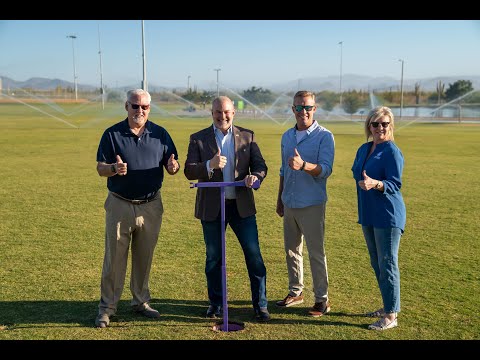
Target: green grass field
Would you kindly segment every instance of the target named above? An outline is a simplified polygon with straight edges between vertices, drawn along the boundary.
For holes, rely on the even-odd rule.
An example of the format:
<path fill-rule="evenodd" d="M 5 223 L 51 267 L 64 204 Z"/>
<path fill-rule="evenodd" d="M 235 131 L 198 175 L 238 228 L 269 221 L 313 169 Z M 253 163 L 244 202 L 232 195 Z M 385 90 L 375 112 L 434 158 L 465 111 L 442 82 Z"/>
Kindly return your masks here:
<path fill-rule="evenodd" d="M 165 211 L 162 229 L 155 253 L 150 282 L 152 305 L 163 315 L 158 322 L 133 314 L 130 309 L 129 275 L 117 315 L 106 330 L 95 328 L 104 245 L 104 201 L 107 193 L 106 179 L 98 176 L 95 167 L 98 142 L 105 128 L 126 117 L 121 104 L 103 110 L 97 106 L 81 107 L 63 104 L 64 113 L 50 105 L 0 105 L 0 150 L 2 155 L 0 185 L 0 339 L 23 340 L 168 339 L 297 340 L 388 339 L 431 340 L 480 339 L 480 248 L 478 237 L 480 230 L 480 124 L 459 124 L 397 123 L 395 139 L 406 158 L 402 189 L 407 208 L 407 227 L 400 246 L 401 306 L 398 328 L 383 332 L 370 331 L 366 328 L 373 320 L 360 315 L 381 307 L 381 300 L 357 217 L 355 185 L 350 170 L 357 148 L 365 140 L 361 122 L 319 122 L 333 132 L 337 144 L 333 173 L 328 182 L 326 241 L 332 311 L 322 318 L 310 318 L 305 314 L 314 301 L 307 252 L 305 246 L 305 303 L 286 309 L 277 308 L 274 303 L 287 295 L 287 271 L 284 258 L 282 222 L 275 212 L 280 160 L 279 148 L 281 135 L 295 120 L 281 125 L 267 119 L 257 120 L 238 118 L 236 124 L 253 129 L 269 168 L 268 176 L 255 194 L 261 246 L 267 269 L 267 292 L 272 321 L 264 325 L 254 322 L 248 278 L 241 249 L 231 230 L 227 231 L 227 260 L 229 319 L 245 322 L 245 329 L 237 332 L 219 332 L 211 330 L 214 322 L 204 316 L 208 304 L 204 271 L 205 252 L 200 222 L 193 216 L 195 191 L 181 172 L 173 177 L 167 175 L 162 190 Z M 173 117 L 166 119 L 153 110 L 150 119 L 167 129 L 175 141 L 183 169 L 190 133 L 212 124 L 210 117 L 190 118 Z"/>

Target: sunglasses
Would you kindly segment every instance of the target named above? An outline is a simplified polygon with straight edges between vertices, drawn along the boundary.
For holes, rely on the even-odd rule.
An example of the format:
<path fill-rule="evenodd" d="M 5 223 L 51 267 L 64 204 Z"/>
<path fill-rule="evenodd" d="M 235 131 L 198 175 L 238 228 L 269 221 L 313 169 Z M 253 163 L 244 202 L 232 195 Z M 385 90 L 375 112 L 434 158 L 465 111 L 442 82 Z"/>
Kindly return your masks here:
<path fill-rule="evenodd" d="M 314 107 L 315 106 L 310 106 L 306 105 L 308 106 L 298 105 L 294 105 L 294 107 L 295 111 L 300 112 L 304 109 L 308 112 L 309 111 L 311 111 Z"/>
<path fill-rule="evenodd" d="M 383 128 L 387 128 L 389 126 L 390 122 L 371 122 L 370 125 L 374 127 L 375 128 L 376 128 L 381 124 Z"/>
<path fill-rule="evenodd" d="M 144 110 L 148 110 L 150 107 L 150 105 L 142 105 L 134 104 L 130 103 L 131 107 L 136 110 L 140 107 Z"/>

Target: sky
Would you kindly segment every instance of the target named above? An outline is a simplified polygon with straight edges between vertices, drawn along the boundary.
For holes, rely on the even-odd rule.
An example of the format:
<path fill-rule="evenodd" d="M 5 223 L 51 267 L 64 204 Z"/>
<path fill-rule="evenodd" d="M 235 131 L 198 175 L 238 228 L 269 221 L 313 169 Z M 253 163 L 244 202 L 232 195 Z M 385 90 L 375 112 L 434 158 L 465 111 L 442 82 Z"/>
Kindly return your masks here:
<path fill-rule="evenodd" d="M 145 73 L 149 86 L 192 88 L 215 88 L 217 79 L 222 86 L 239 88 L 271 86 L 301 79 L 352 74 L 376 77 L 400 78 L 402 59 L 405 79 L 419 79 L 442 76 L 480 76 L 480 21 L 476 20 L 144 20 L 142 33 L 142 20 L 0 20 L 0 75 L 21 82 L 33 77 L 59 79 L 73 82 L 75 71 L 78 84 L 100 86 L 100 77 L 107 87 L 140 85 Z"/>

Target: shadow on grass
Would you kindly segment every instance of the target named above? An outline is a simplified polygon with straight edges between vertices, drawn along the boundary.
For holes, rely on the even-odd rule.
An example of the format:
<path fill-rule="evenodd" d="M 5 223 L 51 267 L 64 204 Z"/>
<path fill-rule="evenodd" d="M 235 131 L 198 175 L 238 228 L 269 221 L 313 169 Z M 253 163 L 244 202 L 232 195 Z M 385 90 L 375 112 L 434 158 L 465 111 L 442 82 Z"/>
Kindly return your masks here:
<path fill-rule="evenodd" d="M 274 301 L 270 301 L 268 308 L 272 319 L 267 324 L 297 324 L 331 326 L 350 326 L 363 328 L 367 328 L 369 324 L 357 324 L 350 322 L 341 321 L 338 317 L 364 317 L 360 314 L 351 314 L 331 312 L 324 317 L 315 318 L 308 315 L 308 307 L 293 307 L 285 308 L 277 307 Z M 208 301 L 186 301 L 162 299 L 153 299 L 150 303 L 153 307 L 160 311 L 163 320 L 176 322 L 183 321 L 189 322 L 198 321 L 212 323 L 222 319 L 207 319 L 205 316 L 208 305 Z M 234 301 L 228 301 L 228 320 L 246 323 L 257 323 L 252 303 L 248 301 Z"/>
<path fill-rule="evenodd" d="M 80 326 L 89 327 L 94 327 L 94 323 L 98 310 L 98 301 L 78 301 L 53 300 L 49 301 L 0 301 L 0 325 L 4 330 L 26 328 L 31 328 L 37 325 L 43 327 L 76 327 Z M 160 326 L 210 326 L 221 319 L 211 319 L 204 317 L 209 303 L 204 300 L 198 300 L 159 299 L 153 298 L 149 304 L 159 311 L 161 315 L 160 320 L 152 320 L 132 311 L 129 300 L 121 300 L 118 305 L 117 312 L 111 319 L 111 325 L 121 327 L 126 325 L 122 323 L 135 322 L 134 326 L 147 326 L 146 322 L 154 322 Z M 273 302 L 268 305 L 271 319 L 267 324 L 299 324 L 329 326 L 343 326 L 366 327 L 367 325 L 353 323 L 339 320 L 343 317 L 355 317 L 360 315 L 330 312 L 328 315 L 318 318 L 307 316 L 308 307 L 295 307 L 283 308 L 277 307 Z M 231 301 L 228 305 L 228 318 L 232 321 L 256 323 L 255 317 L 252 305 L 249 301 Z"/>

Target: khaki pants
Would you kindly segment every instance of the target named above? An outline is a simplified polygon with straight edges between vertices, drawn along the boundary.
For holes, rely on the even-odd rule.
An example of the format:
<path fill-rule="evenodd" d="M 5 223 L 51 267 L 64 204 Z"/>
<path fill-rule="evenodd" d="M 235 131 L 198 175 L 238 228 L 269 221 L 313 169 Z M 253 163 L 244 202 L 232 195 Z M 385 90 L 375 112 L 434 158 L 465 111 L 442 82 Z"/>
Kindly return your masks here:
<path fill-rule="evenodd" d="M 284 227 L 284 242 L 289 280 L 289 293 L 298 296 L 302 292 L 304 287 L 303 270 L 303 238 L 306 241 L 311 269 L 315 302 L 323 302 L 328 300 L 328 280 L 327 263 L 324 245 L 325 219 L 325 213 L 326 203 L 318 205 L 310 206 L 303 208 L 292 208 L 284 207 L 284 215 L 283 219 Z"/>
<path fill-rule="evenodd" d="M 99 314 L 105 313 L 109 315 L 115 314 L 124 286 L 130 244 L 132 254 L 130 288 L 132 297 L 131 305 L 136 306 L 150 301 L 149 278 L 154 251 L 160 231 L 162 221 L 163 207 L 160 190 L 154 200 L 144 204 L 135 205 L 114 196 L 109 192 L 104 205 L 106 213 L 105 242 L 105 252 L 101 280 L 101 297 L 99 305 Z"/>

